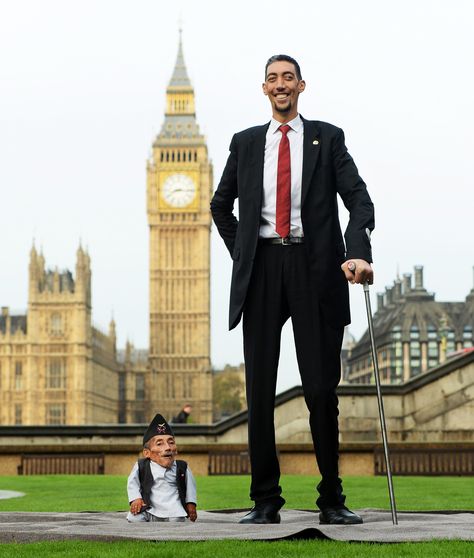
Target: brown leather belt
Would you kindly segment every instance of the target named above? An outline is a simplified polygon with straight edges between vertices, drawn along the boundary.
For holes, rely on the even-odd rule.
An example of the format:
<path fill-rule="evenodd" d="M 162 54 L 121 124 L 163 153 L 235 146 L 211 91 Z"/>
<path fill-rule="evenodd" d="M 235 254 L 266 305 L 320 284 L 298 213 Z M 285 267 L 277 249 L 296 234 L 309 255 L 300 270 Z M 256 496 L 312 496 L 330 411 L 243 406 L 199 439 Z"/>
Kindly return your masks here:
<path fill-rule="evenodd" d="M 285 238 L 277 237 L 274 238 L 259 238 L 258 243 L 261 245 L 280 245 L 285 246 L 299 244 L 304 244 L 304 237 L 287 237 Z"/>

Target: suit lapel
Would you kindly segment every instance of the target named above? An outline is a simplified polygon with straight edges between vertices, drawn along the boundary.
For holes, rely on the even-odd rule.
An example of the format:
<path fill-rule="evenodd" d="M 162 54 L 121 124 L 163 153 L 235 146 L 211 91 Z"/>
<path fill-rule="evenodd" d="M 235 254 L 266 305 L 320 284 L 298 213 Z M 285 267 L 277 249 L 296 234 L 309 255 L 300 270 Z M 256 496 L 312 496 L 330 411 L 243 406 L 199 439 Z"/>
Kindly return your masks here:
<path fill-rule="evenodd" d="M 302 187 L 302 194 L 301 205 L 303 206 L 306 197 L 310 187 L 312 177 L 319 157 L 321 141 L 319 126 L 315 122 L 306 120 L 302 118 L 304 127 L 303 158 Z"/>
<path fill-rule="evenodd" d="M 251 179 L 250 190 L 254 198 L 261 203 L 261 194 L 263 190 L 263 178 L 264 160 L 266 136 L 267 131 L 270 123 L 257 127 L 253 132 L 249 141 L 249 153 L 250 155 L 249 166 L 253 167 L 251 174 Z"/>

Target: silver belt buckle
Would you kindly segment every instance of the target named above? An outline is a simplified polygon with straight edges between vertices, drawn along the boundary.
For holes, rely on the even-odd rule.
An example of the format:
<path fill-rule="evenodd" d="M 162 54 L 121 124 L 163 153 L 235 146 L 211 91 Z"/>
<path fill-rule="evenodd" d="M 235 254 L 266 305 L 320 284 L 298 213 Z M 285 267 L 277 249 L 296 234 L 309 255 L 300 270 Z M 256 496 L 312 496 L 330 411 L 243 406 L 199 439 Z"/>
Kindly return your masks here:
<path fill-rule="evenodd" d="M 289 236 L 281 239 L 281 244 L 285 246 L 292 245 L 292 243 L 290 238 Z"/>

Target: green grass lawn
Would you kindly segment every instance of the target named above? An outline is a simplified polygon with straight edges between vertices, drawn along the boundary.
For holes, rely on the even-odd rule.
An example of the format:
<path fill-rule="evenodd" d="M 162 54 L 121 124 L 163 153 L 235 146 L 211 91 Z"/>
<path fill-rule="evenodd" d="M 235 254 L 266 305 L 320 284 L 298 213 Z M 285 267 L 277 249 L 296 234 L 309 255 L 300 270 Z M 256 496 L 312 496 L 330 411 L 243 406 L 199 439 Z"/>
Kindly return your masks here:
<path fill-rule="evenodd" d="M 82 476 L 52 475 L 48 476 L 23 476 L 0 477 L 0 489 L 20 491 L 26 493 L 25 497 L 0 501 L 0 511 L 113 511 L 126 510 L 128 506 L 126 492 L 126 476 Z M 396 477 L 393 482 L 398 510 L 443 510 L 456 509 L 469 510 L 474 509 L 474 480 L 469 477 Z M 197 477 L 198 507 L 204 509 L 246 508 L 252 505 L 248 497 L 249 476 L 207 476 Z M 387 483 L 385 477 L 347 477 L 343 480 L 349 508 L 378 508 L 389 509 Z M 315 509 L 315 477 L 287 475 L 282 477 L 283 494 L 287 501 L 286 508 Z"/>
<path fill-rule="evenodd" d="M 28 544 L 0 544 L 0 556 L 12 555 L 16 558 L 25 556 L 52 557 L 58 556 L 79 557 L 99 556 L 104 557 L 132 557 L 154 556 L 175 558 L 212 557 L 240 558 L 251 557 L 315 557 L 332 558 L 359 557 L 410 558 L 473 557 L 474 545 L 468 542 L 456 541 L 444 541 L 382 545 L 313 540 L 309 541 L 277 541 L 273 542 L 239 541 L 175 542 L 122 542 L 104 543 L 79 541 L 47 542 Z M 21 491 L 27 493 L 24 497 L 0 501 L 0 511 L 118 511 L 127 509 L 126 476 L 50 476 L 0 477 L 0 489 Z M 446 510 L 451 509 L 474 510 L 473 479 L 468 477 L 396 477 L 394 483 L 398 510 Z M 249 476 L 227 477 L 197 477 L 199 509 L 250 508 L 248 496 Z M 348 505 L 353 509 L 370 507 L 389 509 L 386 478 L 382 477 L 345 477 L 344 482 Z M 287 508 L 315 509 L 314 477 L 286 475 L 281 480 Z"/>
<path fill-rule="evenodd" d="M 40 558 L 52 558 L 62 556 L 69 558 L 87 558 L 91 557 L 110 558 L 146 558 L 150 557 L 173 558 L 283 558 L 291 557 L 302 558 L 420 558 L 472 558 L 474 551 L 474 545 L 468 542 L 456 541 L 439 541 L 426 543 L 380 544 L 358 543 L 346 543 L 335 541 L 284 541 L 272 542 L 250 541 L 234 541 L 178 542 L 125 542 L 99 543 L 78 541 L 25 544 L 8 544 L 0 545 L 0 556 L 7 556 L 15 558 L 31 557 Z"/>

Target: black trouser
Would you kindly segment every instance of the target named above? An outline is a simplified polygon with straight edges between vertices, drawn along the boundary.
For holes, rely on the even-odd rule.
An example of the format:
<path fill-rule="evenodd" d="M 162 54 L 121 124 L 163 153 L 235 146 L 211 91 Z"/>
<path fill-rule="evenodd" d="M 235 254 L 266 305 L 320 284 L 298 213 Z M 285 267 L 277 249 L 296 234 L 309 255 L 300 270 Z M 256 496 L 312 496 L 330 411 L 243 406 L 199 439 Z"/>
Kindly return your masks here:
<path fill-rule="evenodd" d="M 317 488 L 320 495 L 316 502 L 319 508 L 341 505 L 345 501 L 338 473 L 338 401 L 335 391 L 340 379 L 340 353 L 344 328 L 334 328 L 323 320 L 319 307 L 316 288 L 310 279 L 305 244 L 289 245 L 258 245 L 256 256 L 243 314 L 243 329 L 248 411 L 249 443 L 252 476 L 250 496 L 256 503 L 269 501 L 281 506 L 284 502 L 279 484 L 280 471 L 275 444 L 274 419 L 274 404 L 282 325 L 291 317 L 293 327 L 298 364 L 306 403 L 310 413 L 310 425 L 315 452 L 322 479 Z"/>

